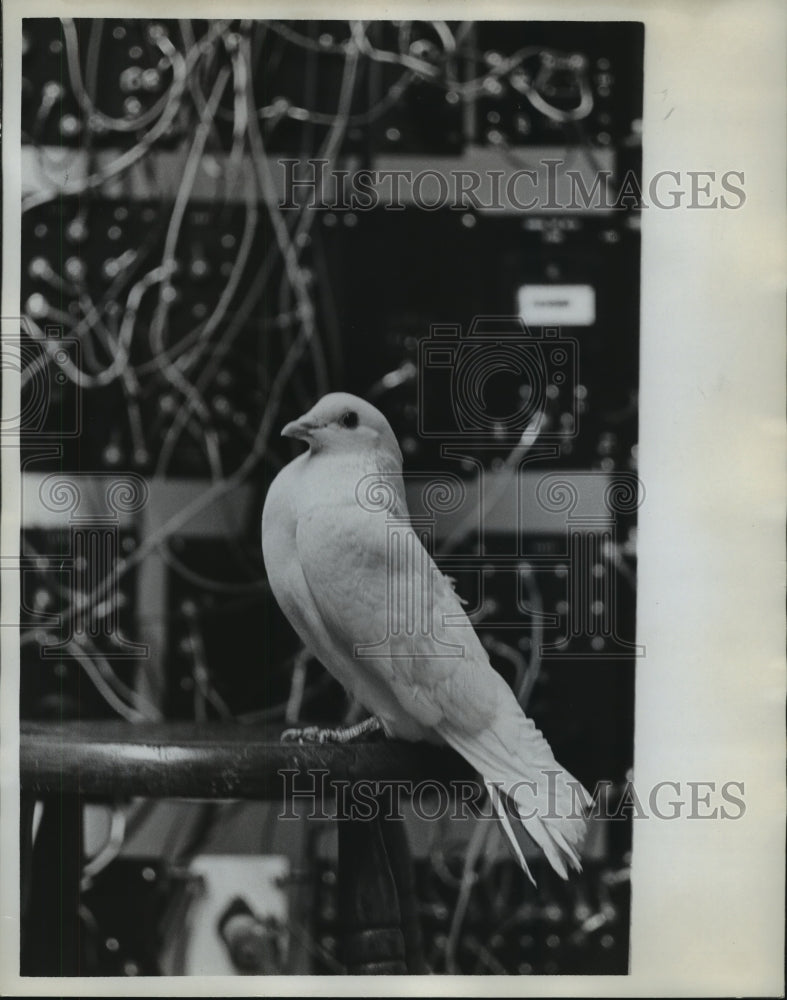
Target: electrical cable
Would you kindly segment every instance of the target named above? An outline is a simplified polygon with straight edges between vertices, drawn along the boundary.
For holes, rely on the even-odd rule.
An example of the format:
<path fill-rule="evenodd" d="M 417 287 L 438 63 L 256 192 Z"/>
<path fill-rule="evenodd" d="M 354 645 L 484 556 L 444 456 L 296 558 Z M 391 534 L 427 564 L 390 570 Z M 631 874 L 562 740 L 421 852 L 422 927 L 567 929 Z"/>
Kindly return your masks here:
<path fill-rule="evenodd" d="M 23 213 L 57 198 L 78 195 L 102 186 L 109 180 L 126 171 L 148 153 L 150 149 L 166 132 L 173 123 L 179 108 L 188 72 L 187 63 L 165 35 L 157 34 L 156 41 L 165 57 L 169 59 L 173 67 L 174 78 L 164 109 L 153 127 L 130 149 L 123 153 L 97 173 L 74 181 L 65 181 L 58 187 L 52 187 L 23 197 L 22 206 Z"/>
<path fill-rule="evenodd" d="M 84 864 L 81 877 L 80 888 L 82 892 L 89 888 L 94 878 L 118 857 L 124 844 L 126 832 L 126 816 L 125 809 L 119 805 L 115 805 L 111 810 L 111 818 L 109 834 L 106 842 L 97 853 Z"/>
<path fill-rule="evenodd" d="M 84 113 L 99 127 L 107 131 L 126 132 L 134 132 L 143 129 L 160 116 L 168 101 L 168 94 L 164 95 L 150 108 L 137 116 L 119 119 L 105 114 L 96 107 L 82 79 L 79 58 L 79 39 L 74 21 L 70 18 L 60 18 L 65 42 L 67 66 L 72 90 Z M 96 76 L 94 68 L 88 78 Z M 100 25 L 99 21 L 93 23 L 93 27 Z"/>
<path fill-rule="evenodd" d="M 202 114 L 183 169 L 166 236 L 162 259 L 162 265 L 167 275 L 160 288 L 158 302 L 150 324 L 150 345 L 153 356 L 159 356 L 164 350 L 164 327 L 172 298 L 173 288 L 170 280 L 176 268 L 176 252 L 178 240 L 190 194 L 192 190 L 215 112 L 230 78 L 231 70 L 223 66 L 216 79 L 209 99 Z M 169 363 L 162 368 L 165 375 L 175 386 L 182 374 Z"/>

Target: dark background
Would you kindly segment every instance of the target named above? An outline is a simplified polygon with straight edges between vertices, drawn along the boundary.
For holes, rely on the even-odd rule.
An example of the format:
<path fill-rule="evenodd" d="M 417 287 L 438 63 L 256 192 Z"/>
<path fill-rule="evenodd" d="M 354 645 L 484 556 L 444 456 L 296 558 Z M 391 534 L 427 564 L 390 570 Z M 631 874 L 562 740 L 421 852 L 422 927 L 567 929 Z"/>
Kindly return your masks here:
<path fill-rule="evenodd" d="M 192 143 L 203 107 L 220 72 L 234 64 L 230 34 L 247 39 L 253 104 L 259 111 L 259 134 L 269 155 L 317 156 L 339 105 L 346 22 L 228 23 L 193 64 L 170 129 L 147 147 L 134 174 L 72 194 L 27 203 L 22 226 L 22 313 L 39 333 L 21 340 L 32 376 L 23 396 L 33 417 L 22 433 L 25 475 L 134 472 L 150 483 L 153 510 L 174 483 L 182 503 L 227 480 L 226 519 L 171 533 L 120 580 L 119 630 L 128 641 L 151 644 L 151 660 L 119 659 L 111 636 L 85 636 L 87 657 L 107 665 L 106 682 L 133 714 L 151 703 L 162 718 L 277 723 L 291 722 L 293 665 L 300 645 L 267 589 L 259 542 L 259 517 L 267 485 L 298 449 L 277 432 L 330 388 L 370 397 L 392 422 L 410 471 L 450 471 L 472 481 L 472 465 L 445 456 L 440 439 L 420 435 L 416 365 L 431 323 L 454 323 L 467 330 L 478 315 L 511 316 L 522 283 L 587 283 L 595 289 L 598 316 L 590 328 L 563 331 L 577 338 L 580 397 L 550 402 L 550 427 L 558 428 L 561 408 L 580 406 L 579 430 L 531 468 L 612 475 L 636 471 L 639 283 L 639 232 L 636 206 L 610 213 L 421 211 L 316 212 L 299 257 L 316 314 L 318 351 L 306 350 L 279 400 L 271 390 L 299 328 L 293 293 L 271 221 L 277 211 L 259 191 L 244 199 L 239 179 L 255 150 L 231 80 L 211 123 L 202 158 L 219 178 L 208 198 L 196 186 L 185 202 L 161 357 L 148 336 L 158 300 L 156 289 L 142 297 L 124 376 L 98 387 L 59 380 L 40 339 L 73 341 L 83 371 L 96 373 L 111 362 L 133 284 L 162 261 L 179 185 L 166 160 Z M 340 152 L 373 169 L 381 156 L 444 156 L 461 165 L 474 148 L 497 148 L 507 169 L 518 169 L 533 150 L 576 156 L 592 169 L 600 154 L 613 152 L 617 177 L 640 169 L 639 124 L 642 102 L 642 25 L 626 23 L 448 23 L 457 51 L 447 56 L 438 30 L 427 22 L 374 22 L 365 31 L 377 51 L 413 54 L 437 71 L 425 78 L 404 62 L 359 58 Z M 144 140 L 174 82 L 147 22 L 79 20 L 69 33 L 57 20 L 26 20 L 22 94 L 24 154 L 45 170 L 49 158 L 79 153 L 91 172 Z M 541 871 L 535 900 L 505 855 L 488 865 L 465 922 L 457 956 L 462 972 L 626 972 L 628 955 L 629 823 L 612 823 L 578 885 L 564 888 Z M 527 707 L 562 763 L 590 788 L 604 778 L 620 788 L 633 761 L 634 660 L 579 636 L 541 666 Z M 24 532 L 22 718 L 97 718 L 118 716 L 79 656 L 43 657 L 42 647 L 67 636 L 68 622 L 42 619 L 69 604 L 81 578 L 58 576 L 51 560 L 70 551 L 70 529 L 29 519 Z M 129 873 L 139 862 L 131 845 L 95 882 L 89 904 L 96 936 L 126 878 L 129 924 L 115 934 L 142 971 L 161 972 L 155 935 L 139 916 L 150 903 Z M 512 684 L 533 663 L 534 629 L 499 630 L 493 622 L 519 615 L 509 575 L 500 571 L 485 581 L 496 611 L 478 622 L 494 664 Z M 465 845 L 459 843 L 441 875 L 427 856 L 420 859 L 423 913 L 433 967 L 440 972 Z M 616 519 L 616 548 L 605 564 L 619 637 L 632 643 L 635 635 L 635 516 L 629 512 Z M 524 541 L 545 562 L 532 581 L 544 611 L 557 617 L 543 640 L 556 640 L 566 628 L 566 579 L 551 567 L 566 538 L 541 532 Z M 309 721 L 339 722 L 353 712 L 339 686 L 310 661 L 296 715 Z M 545 115 L 511 84 L 511 72 L 452 102 L 450 80 L 482 80 L 491 66 L 526 47 L 528 80 L 558 114 Z M 330 878 L 332 860 L 316 856 L 309 919 L 315 940 L 332 953 Z M 216 23 L 160 21 L 167 39 L 187 57 Z M 558 120 L 577 100 L 580 71 L 593 91 L 593 110 L 579 122 Z M 130 518 L 120 528 L 119 545 L 126 554 L 143 544 L 151 521 Z M 210 841 L 211 824 L 172 850 L 179 865 Z M 95 975 L 123 971 L 121 960 L 98 949 L 90 960 Z M 449 387 L 433 382 L 428 401 L 436 414 L 450 411 Z M 231 282 L 237 285 L 214 331 L 199 336 Z M 486 542 L 489 559 L 510 548 L 511 536 L 498 529 Z M 494 385 L 502 408 L 521 388 L 503 375 Z M 146 583 L 151 558 L 158 560 L 160 590 L 152 606 Z M 311 111 L 305 121 L 274 111 L 281 101 Z M 511 449 L 502 445 L 482 458 L 491 472 Z M 471 599 L 475 577 L 458 571 L 459 590 Z M 36 410 L 29 400 L 39 384 L 46 384 L 46 405 Z M 469 535 L 452 554 L 473 556 L 478 540 Z M 111 128 L 86 109 L 89 102 L 109 119 L 132 124 Z M 198 395 L 202 404 L 178 427 L 178 414 Z M 274 432 L 259 449 L 259 427 L 272 416 Z M 189 824 L 171 808 L 159 826 Z M 491 945 L 483 931 L 495 923 L 502 929 Z M 565 68 L 570 54 L 580 55 L 582 70 Z M 63 436 L 79 411 L 79 434 Z M 312 955 L 313 971 L 331 970 Z M 293 231 L 301 212 L 284 219 Z"/>

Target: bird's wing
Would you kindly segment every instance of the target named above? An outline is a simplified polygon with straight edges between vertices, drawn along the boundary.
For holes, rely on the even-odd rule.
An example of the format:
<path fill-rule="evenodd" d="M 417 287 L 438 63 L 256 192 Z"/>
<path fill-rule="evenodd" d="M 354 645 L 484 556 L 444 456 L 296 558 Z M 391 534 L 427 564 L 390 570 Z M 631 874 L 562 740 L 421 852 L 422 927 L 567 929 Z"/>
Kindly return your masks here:
<path fill-rule="evenodd" d="M 321 516 L 303 516 L 299 519 L 296 536 L 297 556 L 313 602 L 319 612 L 322 625 L 330 636 L 334 654 L 353 669 L 359 679 L 350 688 L 357 693 L 359 684 L 379 691 L 387 701 L 393 695 L 407 714 L 423 726 L 431 727 L 440 717 L 439 711 L 426 692 L 421 693 L 414 684 L 410 656 L 394 660 L 385 641 L 388 635 L 387 584 L 384 549 L 378 545 L 374 530 L 369 530 L 368 518 L 376 515 L 349 508 L 332 508 L 329 523 Z M 362 699 L 369 710 L 383 714 L 378 699 Z"/>
<path fill-rule="evenodd" d="M 576 868 L 586 825 L 580 810 L 590 802 L 587 793 L 556 761 L 545 738 L 523 712 L 507 684 L 493 668 L 449 581 L 440 573 L 411 527 L 349 505 L 332 509 L 330 524 L 318 516 L 300 518 L 296 534 L 297 551 L 303 574 L 324 625 L 344 660 L 353 663 L 394 696 L 403 709 L 423 726 L 432 728 L 479 771 L 487 784 L 493 784 L 562 877 L 567 876 L 564 860 Z M 500 816 L 510 838 L 510 824 Z"/>
<path fill-rule="evenodd" d="M 464 727 L 479 730 L 493 719 L 496 701 L 493 693 L 474 666 L 485 667 L 498 681 L 450 583 L 439 571 L 408 524 L 402 523 L 393 531 L 387 531 L 384 517 L 348 506 L 332 508 L 329 525 L 320 517 L 301 517 L 296 531 L 297 550 L 303 573 L 324 624 L 343 656 L 387 685 L 405 709 L 423 725 L 435 727 L 448 715 Z"/>

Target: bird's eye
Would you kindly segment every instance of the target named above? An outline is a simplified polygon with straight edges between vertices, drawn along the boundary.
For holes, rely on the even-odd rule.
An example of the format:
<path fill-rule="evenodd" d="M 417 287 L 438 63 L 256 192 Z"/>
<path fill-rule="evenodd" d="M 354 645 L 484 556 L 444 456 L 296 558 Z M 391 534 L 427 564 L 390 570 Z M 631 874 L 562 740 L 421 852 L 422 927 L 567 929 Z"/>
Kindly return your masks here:
<path fill-rule="evenodd" d="M 342 427 L 353 429 L 357 427 L 359 419 L 358 414 L 354 411 L 346 411 L 340 418 L 339 422 Z"/>

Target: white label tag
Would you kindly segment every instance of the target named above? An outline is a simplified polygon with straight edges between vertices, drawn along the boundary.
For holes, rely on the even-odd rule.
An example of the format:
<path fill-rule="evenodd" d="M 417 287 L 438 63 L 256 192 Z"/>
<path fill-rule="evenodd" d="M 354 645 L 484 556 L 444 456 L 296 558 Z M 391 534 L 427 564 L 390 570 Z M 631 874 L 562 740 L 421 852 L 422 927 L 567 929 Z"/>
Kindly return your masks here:
<path fill-rule="evenodd" d="M 596 318 L 595 291 L 592 286 L 585 284 L 579 285 L 556 284 L 552 285 L 522 285 L 517 292 L 519 313 L 526 324 L 536 326 L 550 325 L 565 326 L 589 326 L 594 324 Z"/>

